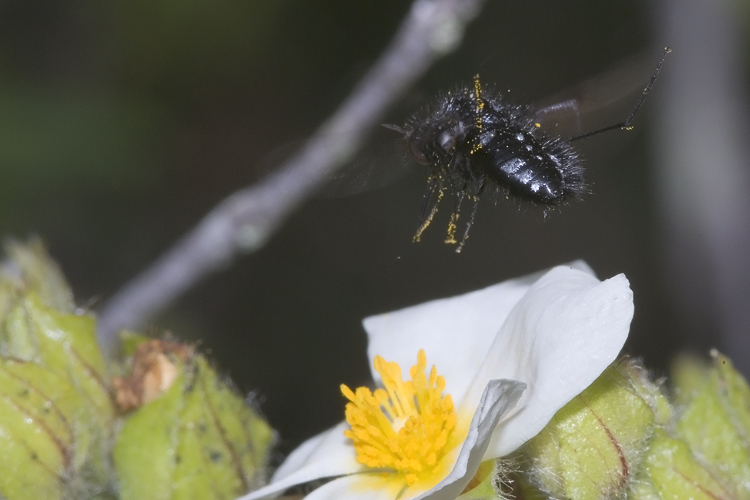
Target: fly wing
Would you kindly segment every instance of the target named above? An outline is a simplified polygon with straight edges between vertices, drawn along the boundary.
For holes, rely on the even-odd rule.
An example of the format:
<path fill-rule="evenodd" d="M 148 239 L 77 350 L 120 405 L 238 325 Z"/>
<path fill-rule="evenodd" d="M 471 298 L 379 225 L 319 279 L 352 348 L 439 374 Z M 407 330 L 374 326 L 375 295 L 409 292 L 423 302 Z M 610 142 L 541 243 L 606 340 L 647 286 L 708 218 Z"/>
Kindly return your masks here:
<path fill-rule="evenodd" d="M 403 135 L 394 129 L 381 127 L 372 134 L 370 140 L 356 156 L 353 160 L 344 165 L 330 176 L 321 191 L 322 197 L 346 197 L 383 188 L 395 182 L 416 169 L 414 163 L 406 152 Z"/>
<path fill-rule="evenodd" d="M 329 198 L 347 197 L 382 188 L 389 185 L 415 169 L 404 150 L 402 137 L 392 130 L 381 129 L 373 133 L 370 141 L 358 152 L 356 156 L 328 176 L 325 183 L 318 192 L 318 197 Z M 260 172 L 269 173 L 283 164 L 304 146 L 304 141 L 295 141 L 280 146 L 271 151 L 260 163 Z"/>
<path fill-rule="evenodd" d="M 649 50 L 620 61 L 603 72 L 561 92 L 536 102 L 533 106 L 537 120 L 543 129 L 561 137 L 572 137 L 624 119 L 627 114 L 628 107 L 633 107 L 630 101 L 635 93 L 642 91 L 653 69 L 654 53 Z M 613 114 L 622 107 L 622 116 Z"/>

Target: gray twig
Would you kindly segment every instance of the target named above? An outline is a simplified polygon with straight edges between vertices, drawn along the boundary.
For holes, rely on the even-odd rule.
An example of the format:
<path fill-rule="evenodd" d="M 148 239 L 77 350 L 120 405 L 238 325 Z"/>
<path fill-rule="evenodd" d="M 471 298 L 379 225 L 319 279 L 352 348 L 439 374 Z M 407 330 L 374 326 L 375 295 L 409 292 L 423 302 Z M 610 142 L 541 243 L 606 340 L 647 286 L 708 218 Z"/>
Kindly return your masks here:
<path fill-rule="evenodd" d="M 139 327 L 156 313 L 173 301 L 205 275 L 224 265 L 239 251 L 250 252 L 260 248 L 294 208 L 321 185 L 331 172 L 341 165 L 354 154 L 383 113 L 438 58 L 454 49 L 461 41 L 465 25 L 476 16 L 484 0 L 416 0 L 389 47 L 331 118 L 324 123 L 308 141 L 303 149 L 274 173 L 259 183 L 236 192 L 221 202 L 190 232 L 148 268 L 128 283 L 106 303 L 100 312 L 98 331 L 99 341 L 105 351 L 111 352 L 115 345 L 116 334 L 120 329 Z"/>

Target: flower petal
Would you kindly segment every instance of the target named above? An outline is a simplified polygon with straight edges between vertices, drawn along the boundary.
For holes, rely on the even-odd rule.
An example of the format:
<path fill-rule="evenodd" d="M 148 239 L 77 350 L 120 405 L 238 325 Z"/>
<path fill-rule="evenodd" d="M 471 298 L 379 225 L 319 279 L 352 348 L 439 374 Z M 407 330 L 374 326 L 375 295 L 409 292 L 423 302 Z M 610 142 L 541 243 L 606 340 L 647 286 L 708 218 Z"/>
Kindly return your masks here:
<path fill-rule="evenodd" d="M 589 386 L 618 355 L 627 337 L 633 314 L 633 300 L 628 281 L 623 274 L 601 282 L 587 273 L 565 267 L 556 267 L 536 281 L 514 308 L 488 351 L 487 356 L 477 374 L 474 384 L 462 405 L 471 405 L 484 381 L 501 377 L 526 382 L 529 387 L 515 411 L 496 431 L 487 453 L 487 458 L 503 456 L 511 452 L 538 433 L 559 409 Z"/>
<path fill-rule="evenodd" d="M 511 380 L 490 380 L 482 394 L 481 400 L 473 417 L 467 438 L 464 442 L 451 472 L 439 483 L 427 492 L 414 496 L 404 495 L 403 500 L 455 500 L 463 491 L 476 473 L 489 445 L 494 430 L 504 417 L 514 408 L 521 397 L 526 386 L 524 383 Z"/>
<path fill-rule="evenodd" d="M 336 479 L 316 489 L 304 498 L 307 500 L 324 500 L 328 499 L 335 500 L 343 499 L 350 500 L 395 500 L 404 484 L 402 483 L 390 483 L 384 480 L 383 474 L 355 474 Z"/>
<path fill-rule="evenodd" d="M 368 353 L 371 371 L 375 355 L 397 362 L 408 374 L 408 368 L 412 366 L 419 349 L 425 349 L 429 367 L 435 365 L 446 381 L 446 393 L 451 394 L 458 405 L 474 381 L 477 370 L 487 356 L 487 350 L 494 340 L 512 309 L 536 281 L 549 271 L 542 271 L 459 296 L 436 300 L 392 312 L 366 318 L 362 323 L 369 336 Z M 567 266 L 593 276 L 593 272 L 584 261 L 573 261 Z M 488 378 L 481 383 L 474 405 L 478 400 Z M 518 379 L 508 373 L 494 378 Z M 372 374 L 376 382 L 380 382 L 380 375 L 373 370 Z"/>
<path fill-rule="evenodd" d="M 626 338 L 633 313 L 632 293 L 626 278 L 620 275 L 604 282 L 598 281 L 585 263 L 577 261 L 567 266 L 559 266 L 544 273 L 537 273 L 457 297 L 438 300 L 394 312 L 368 318 L 363 323 L 370 337 L 368 353 L 371 360 L 376 354 L 397 362 L 403 367 L 411 366 L 417 350 L 424 347 L 429 365 L 435 364 L 446 381 L 446 393 L 451 394 L 457 408 L 474 410 L 489 379 L 506 379 L 523 381 L 530 387 L 506 426 L 498 430 L 485 458 L 502 456 L 512 451 L 539 432 L 559 408 L 586 388 L 617 356 Z"/>
<path fill-rule="evenodd" d="M 296 449 L 292 453 L 275 473 L 269 485 L 254 491 L 237 500 L 251 500 L 272 497 L 293 486 L 322 478 L 339 476 L 363 471 L 365 467 L 356 462 L 354 449 L 349 439 L 344 436 L 344 430 L 349 428 L 349 424 L 345 421 L 336 426 L 308 440 Z"/>

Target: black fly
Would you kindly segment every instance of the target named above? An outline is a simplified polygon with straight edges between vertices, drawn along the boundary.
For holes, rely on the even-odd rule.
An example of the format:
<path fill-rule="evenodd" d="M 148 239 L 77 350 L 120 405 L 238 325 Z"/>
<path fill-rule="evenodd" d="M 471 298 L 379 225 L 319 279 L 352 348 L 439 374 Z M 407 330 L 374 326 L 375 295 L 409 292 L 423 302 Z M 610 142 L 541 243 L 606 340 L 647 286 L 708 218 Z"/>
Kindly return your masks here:
<path fill-rule="evenodd" d="M 418 241 L 432 220 L 446 191 L 454 193 L 457 197 L 456 206 L 450 218 L 446 243 L 457 244 L 456 253 L 462 250 L 474 220 L 479 200 L 486 191 L 493 190 L 518 200 L 549 208 L 580 197 L 587 192 L 580 157 L 570 144 L 575 141 L 614 129 L 628 129 L 636 113 L 645 100 L 670 49 L 665 48 L 653 75 L 626 120 L 620 123 L 568 139 L 552 136 L 543 131 L 539 122 L 546 110 L 535 111 L 531 107 L 508 104 L 498 95 L 485 95 L 478 75 L 474 79 L 474 85 L 449 92 L 439 98 L 435 104 L 415 114 L 401 127 L 389 125 L 385 126 L 403 134 L 408 151 L 414 160 L 429 167 L 430 173 L 419 225 L 414 240 Z M 460 242 L 455 238 L 461 206 L 467 197 L 474 204 Z"/>

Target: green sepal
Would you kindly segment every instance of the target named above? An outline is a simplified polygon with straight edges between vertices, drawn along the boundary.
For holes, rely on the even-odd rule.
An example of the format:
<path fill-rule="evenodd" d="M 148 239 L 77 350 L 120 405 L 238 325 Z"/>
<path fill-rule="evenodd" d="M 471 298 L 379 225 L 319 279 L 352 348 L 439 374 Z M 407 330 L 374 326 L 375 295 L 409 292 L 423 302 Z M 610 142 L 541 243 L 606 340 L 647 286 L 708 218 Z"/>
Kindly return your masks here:
<path fill-rule="evenodd" d="M 713 500 L 720 499 L 748 498 L 746 496 L 738 497 L 728 490 L 701 464 L 696 460 L 689 447 L 684 441 L 670 437 L 661 429 L 657 429 L 649 444 L 648 451 L 643 460 L 640 473 L 628 498 L 632 500 L 672 499 Z"/>
<path fill-rule="evenodd" d="M 35 362 L 56 372 L 76 386 L 83 394 L 87 402 L 87 412 L 103 424 L 108 425 L 114 416 L 114 410 L 109 393 L 107 372 L 103 356 L 96 341 L 95 321 L 92 316 L 60 313 L 43 305 L 36 293 L 31 293 L 9 313 L 4 330 L 3 356 Z"/>
<path fill-rule="evenodd" d="M 712 351 L 716 374 L 714 383 L 722 400 L 723 406 L 746 447 L 750 445 L 750 386 L 742 375 L 735 370 L 730 360 L 716 351 Z"/>
<path fill-rule="evenodd" d="M 497 491 L 495 485 L 501 482 L 506 473 L 507 464 L 501 460 L 488 460 L 481 463 L 477 471 L 467 487 L 457 500 L 484 500 L 501 499 L 505 497 L 502 493 Z"/>
<path fill-rule="evenodd" d="M 218 377 L 202 356 L 197 355 L 185 363 L 177 362 L 179 374 L 170 387 L 158 398 L 142 406 L 127 417 L 114 446 L 114 463 L 119 480 L 121 500 L 133 500 L 147 498 L 156 500 L 225 499 L 230 500 L 262 484 L 265 474 L 267 455 L 274 438 L 274 432 L 239 396 Z"/>
<path fill-rule="evenodd" d="M 65 486 L 62 479 L 69 470 L 72 451 L 72 431 L 59 413 L 44 414 L 44 403 L 46 399 L 24 382 L 16 379 L 0 368 L 0 470 L 0 496 L 12 500 L 21 500 L 41 498 L 54 499 L 63 497 Z"/>
<path fill-rule="evenodd" d="M 113 452 L 114 467 L 118 477 L 119 492 L 121 500 L 136 499 L 168 500 L 172 498 L 173 478 L 177 462 L 175 445 L 179 419 L 183 404 L 182 395 L 186 382 L 186 375 L 182 370 L 170 388 L 157 399 L 145 405 L 128 417 L 117 437 Z"/>
<path fill-rule="evenodd" d="M 9 313 L 3 329 L 3 356 L 33 361 L 50 366 L 55 366 L 64 371 L 75 360 L 95 377 L 106 378 L 107 372 L 103 356 L 96 341 L 95 320 L 92 315 L 63 313 L 45 305 L 37 293 L 29 291 Z"/>
<path fill-rule="evenodd" d="M 275 433 L 265 420 L 258 415 L 236 392 L 227 382 L 221 380 L 203 356 L 197 356 L 195 365 L 202 375 L 198 380 L 201 386 L 200 390 L 205 397 L 204 418 L 221 424 L 220 440 L 228 452 L 223 459 L 231 458 L 236 461 L 239 470 L 243 471 L 243 478 L 238 480 L 244 488 L 253 489 L 259 487 L 265 478 L 265 470 L 270 448 L 275 440 Z"/>
<path fill-rule="evenodd" d="M 1 393 L 7 393 L 12 384 L 17 384 L 18 390 L 16 394 L 22 397 L 24 412 L 34 419 L 39 419 L 44 422 L 44 426 L 55 434 L 58 440 L 72 448 L 70 452 L 72 470 L 79 470 L 89 457 L 89 451 L 92 437 L 87 418 L 83 417 L 87 410 L 86 400 L 77 388 L 68 381 L 61 379 L 58 373 L 38 364 L 11 359 L 2 359 L 0 363 L 0 385 L 4 389 Z"/>
<path fill-rule="evenodd" d="M 41 299 L 46 306 L 62 312 L 73 312 L 75 306 L 73 294 L 60 268 L 48 255 L 44 245 L 40 238 L 34 237 L 23 243 L 13 240 L 6 242 L 5 250 L 9 260 L 0 267 L 0 281 L 11 282 L 17 289 L 25 292 L 34 291 Z"/>
<path fill-rule="evenodd" d="M 58 373 L 35 363 L 3 358 L 0 363 L 0 431 L 7 439 L 0 442 L 0 485 L 0 498 L 16 499 L 63 498 L 85 499 L 109 489 L 105 443 L 96 427 L 91 424 L 86 400 L 77 388 L 60 377 Z M 44 495 L 38 494 L 38 488 L 29 488 L 28 484 L 38 484 L 48 492 Z M 17 474 L 4 473 L 18 467 Z M 19 449 L 26 452 L 18 456 Z"/>
<path fill-rule="evenodd" d="M 750 390 L 747 383 L 733 367 L 727 358 L 713 351 L 713 366 L 710 370 L 703 385 L 687 405 L 675 427 L 676 437 L 684 441 L 696 457 L 717 480 L 722 482 L 727 490 L 731 491 L 734 498 L 750 498 Z"/>
<path fill-rule="evenodd" d="M 47 255 L 40 239 L 31 239 L 28 243 L 9 242 L 5 246 L 8 257 L 0 263 L 0 404 L 0 498 L 19 500 L 46 498 L 83 499 L 102 498 L 110 489 L 109 447 L 114 411 L 109 395 L 106 367 L 95 337 L 93 316 L 74 314 L 73 295 L 59 267 Z"/>
<path fill-rule="evenodd" d="M 623 494 L 638 467 L 654 427 L 658 421 L 666 420 L 671 412 L 669 405 L 657 386 L 650 382 L 645 371 L 632 361 L 626 359 L 611 366 L 584 391 L 559 410 L 543 431 L 528 443 L 524 450 L 526 457 L 531 459 L 530 474 L 532 483 L 548 495 L 557 498 L 573 498 L 577 500 L 597 500 L 617 497 Z"/>
<path fill-rule="evenodd" d="M 680 406 L 688 404 L 695 396 L 704 385 L 709 373 L 710 365 L 706 359 L 690 353 L 681 353 L 670 364 L 670 382 L 672 397 L 674 404 Z"/>
<path fill-rule="evenodd" d="M 52 374 L 60 385 L 74 388 L 76 395 L 67 397 L 61 405 L 68 406 L 66 414 L 77 430 L 76 456 L 81 458 L 82 471 L 74 467 L 73 471 L 86 477 L 92 484 L 105 489 L 110 477 L 108 462 L 109 444 L 114 416 L 114 408 L 110 397 L 105 362 L 96 342 L 94 318 L 90 316 L 61 313 L 44 305 L 40 297 L 34 292 L 29 292 L 25 297 L 21 297 L 6 317 L 0 331 L 0 351 L 5 359 L 27 362 L 16 367 L 19 372 L 37 370 L 34 365 Z"/>

